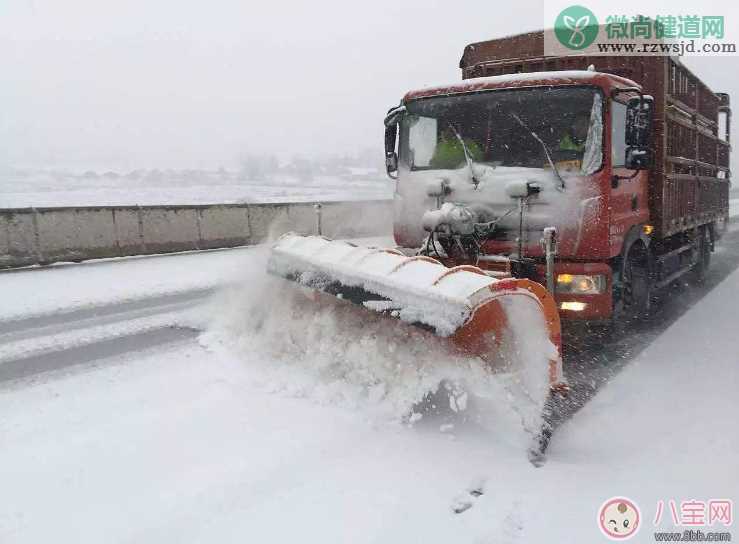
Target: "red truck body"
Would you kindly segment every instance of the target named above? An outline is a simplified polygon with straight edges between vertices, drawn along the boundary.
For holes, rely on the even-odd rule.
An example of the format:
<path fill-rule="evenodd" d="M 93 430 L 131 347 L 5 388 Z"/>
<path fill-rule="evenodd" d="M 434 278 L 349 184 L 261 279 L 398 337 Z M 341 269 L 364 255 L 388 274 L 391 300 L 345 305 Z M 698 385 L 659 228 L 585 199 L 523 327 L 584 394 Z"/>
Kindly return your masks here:
<path fill-rule="evenodd" d="M 624 292 L 642 269 L 648 276 L 648 283 L 637 296 L 651 297 L 652 292 L 698 266 L 707 266 L 706 252 L 710 252 L 728 217 L 729 168 L 730 146 L 728 139 L 730 116 L 728 95 L 714 93 L 680 62 L 670 57 L 588 56 L 545 57 L 542 31 L 468 45 L 460 61 L 464 82 L 408 92 L 401 103 L 407 105 L 426 98 L 464 96 L 506 89 L 582 87 L 594 88 L 603 96 L 602 133 L 603 157 L 599 170 L 580 177 L 582 204 L 577 208 L 578 222 L 565 221 L 558 227 L 558 247 L 554 270 L 558 278 L 602 276 L 605 282 L 600 292 L 554 292 L 563 318 L 582 320 L 610 319 L 626 296 Z M 653 159 L 650 169 L 626 169 L 615 151 L 619 148 L 618 122 L 630 97 L 653 96 L 651 151 Z M 412 173 L 404 172 L 402 149 L 396 203 L 395 237 L 399 246 L 419 246 L 419 235 L 407 203 Z M 525 241 L 526 255 L 537 264 L 528 277 L 544 283 L 544 253 L 538 237 L 530 236 Z M 480 249 L 485 256 L 510 255 L 516 244 L 515 236 L 484 240 Z M 491 256 L 474 264 L 493 271 L 510 265 Z M 718 118 L 722 113 L 726 116 L 723 130 Z"/>

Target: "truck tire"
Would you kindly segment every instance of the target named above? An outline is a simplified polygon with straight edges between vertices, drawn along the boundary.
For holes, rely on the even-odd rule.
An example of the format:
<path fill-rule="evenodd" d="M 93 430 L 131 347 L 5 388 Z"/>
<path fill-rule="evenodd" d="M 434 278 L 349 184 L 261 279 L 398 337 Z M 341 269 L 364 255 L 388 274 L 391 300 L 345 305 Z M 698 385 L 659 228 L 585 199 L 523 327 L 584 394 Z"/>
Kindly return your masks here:
<path fill-rule="evenodd" d="M 695 284 L 699 285 L 705 282 L 707 271 L 710 265 L 711 257 L 711 248 L 710 231 L 708 226 L 700 227 L 697 242 L 697 259 L 690 273 L 690 281 Z"/>
<path fill-rule="evenodd" d="M 629 249 L 621 267 L 621 287 L 614 316 L 615 320 L 623 324 L 648 318 L 650 314 L 653 290 L 653 282 L 649 264 L 649 251 L 641 242 L 636 242 Z"/>

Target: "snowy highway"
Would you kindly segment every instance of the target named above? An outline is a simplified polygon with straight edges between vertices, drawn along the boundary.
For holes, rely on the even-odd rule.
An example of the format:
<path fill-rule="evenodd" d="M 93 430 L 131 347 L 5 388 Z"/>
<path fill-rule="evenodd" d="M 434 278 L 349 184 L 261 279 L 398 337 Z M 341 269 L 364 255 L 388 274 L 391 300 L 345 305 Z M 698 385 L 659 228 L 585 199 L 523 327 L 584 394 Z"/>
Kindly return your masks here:
<path fill-rule="evenodd" d="M 3 112 L 0 127 L 0 544 L 571 544 L 738 541 L 739 533 L 739 203 L 736 107 L 739 94 L 739 9 L 734 3 L 628 2 L 614 11 L 613 3 L 522 2 L 443 5 L 421 1 L 233 2 L 32 0 L 2 3 L 0 22 Z"/>
<path fill-rule="evenodd" d="M 272 330 L 258 330 L 250 319 L 255 299 L 269 305 L 275 288 L 263 282 L 264 248 L 258 247 L 72 264 L 0 272 L 0 542 L 43 542 L 53 539 L 82 542 L 243 542 L 258 534 L 260 541 L 351 542 L 494 542 L 595 541 L 599 536 L 594 513 L 605 498 L 622 494 L 638 501 L 648 519 L 658 499 L 723 496 L 733 498 L 739 483 L 737 417 L 739 413 L 735 308 L 739 301 L 739 231 L 733 225 L 714 257 L 706 287 L 677 287 L 662 305 L 659 322 L 602 346 L 599 341 L 576 342 L 566 348 L 566 371 L 573 388 L 543 468 L 533 468 L 524 453 L 531 438 L 477 406 L 468 419 L 429 415 L 410 427 L 405 419 L 408 402 L 425 383 L 365 352 L 371 337 L 345 338 L 339 329 L 326 331 L 310 354 L 293 354 L 295 331 L 284 311 Z M 278 335 L 289 342 L 279 352 L 268 340 Z M 650 541 L 649 526 L 635 541 Z M 700 464 L 709 450 L 712 462 Z"/>

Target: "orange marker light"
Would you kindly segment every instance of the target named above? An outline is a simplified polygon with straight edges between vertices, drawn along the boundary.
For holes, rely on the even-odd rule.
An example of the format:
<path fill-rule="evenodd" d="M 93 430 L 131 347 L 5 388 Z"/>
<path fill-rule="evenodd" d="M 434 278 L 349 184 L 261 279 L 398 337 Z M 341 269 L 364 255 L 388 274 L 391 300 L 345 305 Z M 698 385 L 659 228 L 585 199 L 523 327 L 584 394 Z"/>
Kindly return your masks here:
<path fill-rule="evenodd" d="M 557 278 L 558 283 L 563 283 L 568 284 L 573 282 L 574 276 L 571 274 L 559 274 Z"/>

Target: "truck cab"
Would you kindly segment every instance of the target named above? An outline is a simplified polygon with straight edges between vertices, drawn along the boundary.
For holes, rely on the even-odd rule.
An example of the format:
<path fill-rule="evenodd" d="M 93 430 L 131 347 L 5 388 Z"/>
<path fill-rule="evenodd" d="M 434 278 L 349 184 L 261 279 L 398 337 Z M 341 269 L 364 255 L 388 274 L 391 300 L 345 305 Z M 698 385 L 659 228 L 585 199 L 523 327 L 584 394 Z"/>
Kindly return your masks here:
<path fill-rule="evenodd" d="M 430 255 L 459 264 L 472 261 L 483 269 L 525 276 L 546 284 L 542 238 L 543 229 L 555 227 L 558 241 L 555 269 L 556 298 L 563 317 L 591 319 L 607 318 L 612 312 L 613 270 L 608 261 L 621 253 L 625 235 L 636 225 L 648 223 L 646 172 L 641 170 L 646 163 L 626 164 L 625 135 L 629 102 L 638 99 L 641 89 L 635 82 L 614 75 L 585 70 L 501 75 L 408 92 L 401 101 L 402 115 L 397 116 L 397 181 L 395 197 L 394 234 L 399 247 L 421 248 L 434 227 L 465 232 L 464 221 L 447 218 L 427 213 L 449 202 L 448 212 L 468 217 L 473 229 L 479 229 L 475 248 L 436 239 Z"/>

